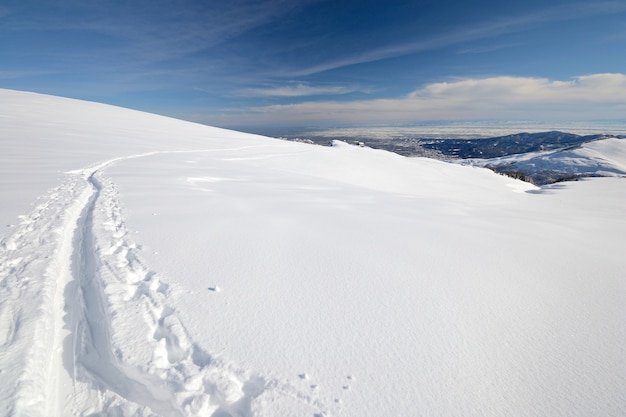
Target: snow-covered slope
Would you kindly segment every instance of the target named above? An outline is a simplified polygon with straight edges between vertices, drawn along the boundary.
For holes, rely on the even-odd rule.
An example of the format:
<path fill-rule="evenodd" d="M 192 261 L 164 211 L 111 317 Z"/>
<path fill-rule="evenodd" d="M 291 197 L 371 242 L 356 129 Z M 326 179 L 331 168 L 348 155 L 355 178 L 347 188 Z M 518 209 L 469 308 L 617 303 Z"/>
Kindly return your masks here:
<path fill-rule="evenodd" d="M 33 191 L 37 197 L 58 184 L 62 179 L 65 171 L 118 157 L 158 151 L 204 149 L 208 140 L 238 138 L 241 144 L 257 144 L 262 137 L 194 124 L 164 117 L 101 104 L 9 90 L 0 90 L 0 138 L 2 147 L 0 155 L 0 197 L 4 203 L 0 206 L 0 220 L 3 224 L 13 222 L 16 216 L 29 211 L 29 205 L 33 200 Z"/>
<path fill-rule="evenodd" d="M 626 181 L 621 178 L 603 178 L 539 188 L 480 169 L 345 145 L 326 148 L 227 131 L 103 105 L 0 90 L 0 116 L 2 221 L 6 223 L 0 253 L 0 416 L 276 416 L 611 416 L 625 414 L 626 281 L 624 275 Z"/>
<path fill-rule="evenodd" d="M 473 161 L 474 165 L 496 167 L 499 171 L 512 172 L 519 172 L 524 174 L 540 183 L 588 176 L 626 176 L 626 138 L 608 137 L 593 142 L 589 142 L 575 148 L 571 149 L 516 155 L 486 160 L 479 160 Z"/>

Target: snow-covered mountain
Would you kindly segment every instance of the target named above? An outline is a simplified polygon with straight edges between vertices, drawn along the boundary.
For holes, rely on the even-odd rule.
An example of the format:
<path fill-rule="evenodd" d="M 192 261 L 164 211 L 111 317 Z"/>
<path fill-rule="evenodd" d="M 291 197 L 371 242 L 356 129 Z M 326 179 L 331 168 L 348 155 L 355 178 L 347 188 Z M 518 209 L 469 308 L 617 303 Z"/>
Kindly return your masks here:
<path fill-rule="evenodd" d="M 517 174 L 536 184 L 542 184 L 593 176 L 626 176 L 626 138 L 610 137 L 604 137 L 592 142 L 588 142 L 576 147 L 551 151 L 523 154 L 485 160 L 472 161 L 477 165 L 492 167 L 496 171 L 509 174 Z"/>
<path fill-rule="evenodd" d="M 214 417 L 361 416 L 613 416 L 626 414 L 625 352 L 626 340 L 626 239 L 626 180 L 616 176 L 538 187 L 482 169 L 343 144 L 321 147 L 229 131 L 114 107 L 28 93 L 0 90 L 0 219 L 3 225 L 0 253 L 0 416 L 210 416 Z M 606 141 L 587 145 L 606 156 L 622 142 Z"/>
<path fill-rule="evenodd" d="M 427 157 L 469 165 L 487 167 L 501 173 L 539 185 L 543 185 L 568 180 L 575 180 L 582 177 L 624 175 L 623 165 L 624 160 L 622 147 L 626 146 L 626 135 L 594 134 L 583 135 L 556 131 L 509 134 L 504 136 L 486 137 L 472 137 L 470 131 L 462 137 L 451 138 L 441 137 L 419 137 L 418 133 L 406 136 L 366 136 L 364 131 L 360 136 L 344 137 L 348 142 L 390 151 L 406 156 Z M 321 136 L 308 136 L 312 139 L 290 138 L 296 141 L 303 141 L 325 145 L 329 143 L 329 134 L 336 131 L 331 131 Z M 611 138 L 612 144 L 586 146 L 594 142 L 603 141 Z"/>

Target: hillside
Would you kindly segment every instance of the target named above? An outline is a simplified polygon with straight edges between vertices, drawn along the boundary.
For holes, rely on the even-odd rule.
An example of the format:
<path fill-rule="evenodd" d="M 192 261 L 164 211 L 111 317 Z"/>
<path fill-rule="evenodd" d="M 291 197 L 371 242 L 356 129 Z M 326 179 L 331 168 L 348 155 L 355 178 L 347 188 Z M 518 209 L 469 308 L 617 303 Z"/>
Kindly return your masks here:
<path fill-rule="evenodd" d="M 478 158 L 489 159 L 518 154 L 567 148 L 572 147 L 603 138 L 603 135 L 579 135 L 556 131 L 549 132 L 529 133 L 521 133 L 497 137 L 476 139 L 445 139 L 425 141 L 420 145 L 424 148 L 440 152 L 445 156 L 465 159 L 470 158 Z"/>
<path fill-rule="evenodd" d="M 213 417 L 430 416 L 613 416 L 626 414 L 625 293 L 626 180 L 616 176 L 538 187 L 479 168 L 423 158 L 408 158 L 389 152 L 335 142 L 333 147 L 314 146 L 224 130 L 105 105 L 0 89 L 0 187 L 2 231 L 0 249 L 0 416 L 209 416 Z M 614 142 L 598 142 L 584 151 L 613 152 Z"/>
<path fill-rule="evenodd" d="M 524 154 L 486 160 L 473 161 L 476 165 L 490 167 L 496 171 L 510 175 L 518 174 L 523 176 L 529 181 L 540 185 L 567 180 L 574 180 L 587 177 L 626 176 L 626 139 L 615 137 L 605 137 L 570 148 L 553 151 Z"/>

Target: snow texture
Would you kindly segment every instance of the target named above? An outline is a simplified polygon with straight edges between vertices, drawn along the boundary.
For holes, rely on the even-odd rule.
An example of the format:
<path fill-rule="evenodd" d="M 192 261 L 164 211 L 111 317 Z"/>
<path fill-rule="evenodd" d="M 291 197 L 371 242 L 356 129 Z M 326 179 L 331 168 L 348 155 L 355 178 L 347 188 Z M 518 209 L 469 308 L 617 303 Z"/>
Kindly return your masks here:
<path fill-rule="evenodd" d="M 593 179 L 538 188 L 479 168 L 399 155 L 337 142 L 333 147 L 312 146 L 219 129 L 109 106 L 0 89 L 0 186 L 2 231 L 0 249 L 0 416 L 201 416 L 224 417 L 353 416 L 614 416 L 626 414 L 626 257 L 626 181 L 619 177 Z M 622 140 L 587 144 L 586 158 L 605 158 L 618 168 L 626 165 Z"/>

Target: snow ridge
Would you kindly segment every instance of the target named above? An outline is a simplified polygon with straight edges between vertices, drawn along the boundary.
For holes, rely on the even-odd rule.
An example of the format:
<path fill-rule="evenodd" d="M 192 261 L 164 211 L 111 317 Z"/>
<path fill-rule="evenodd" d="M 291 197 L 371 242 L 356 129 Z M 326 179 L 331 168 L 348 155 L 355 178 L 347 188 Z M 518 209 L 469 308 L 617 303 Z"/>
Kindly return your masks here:
<path fill-rule="evenodd" d="M 299 415 L 318 416 L 327 415 L 327 408 L 310 395 L 279 381 L 239 367 L 225 359 L 214 356 L 195 343 L 167 299 L 173 294 L 171 288 L 158 273 L 149 269 L 140 258 L 141 247 L 132 241 L 123 220 L 115 186 L 110 180 L 102 180 L 100 171 L 119 160 L 153 155 L 149 153 L 110 160 L 88 169 L 73 171 L 66 182 L 50 192 L 9 238 L 2 241 L 0 258 L 0 341 L 0 377 L 20 382 L 11 387 L 3 386 L 0 395 L 0 416 L 118 415 L 123 416 L 195 416 L 240 417 L 274 415 L 285 404 L 300 411 Z"/>

